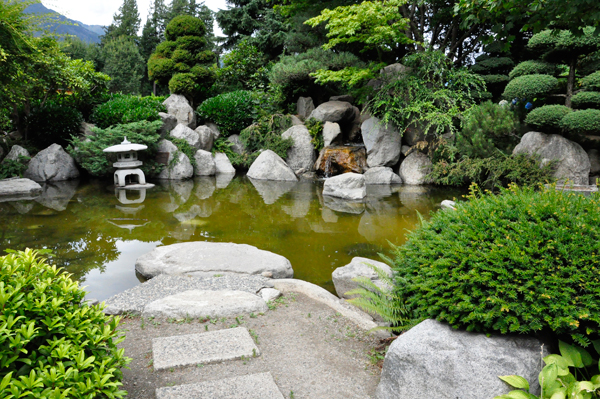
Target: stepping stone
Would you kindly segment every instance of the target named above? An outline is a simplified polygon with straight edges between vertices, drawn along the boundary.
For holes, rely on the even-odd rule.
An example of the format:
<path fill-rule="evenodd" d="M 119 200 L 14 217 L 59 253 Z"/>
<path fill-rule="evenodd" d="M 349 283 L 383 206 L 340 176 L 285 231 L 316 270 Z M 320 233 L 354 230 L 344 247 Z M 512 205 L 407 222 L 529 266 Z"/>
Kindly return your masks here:
<path fill-rule="evenodd" d="M 274 381 L 271 373 L 265 373 L 255 374 L 213 381 L 206 381 L 201 383 L 161 388 L 156 389 L 156 398 L 159 399 L 284 399 L 284 398 Z"/>
<path fill-rule="evenodd" d="M 243 357 L 251 357 L 261 355 L 247 329 L 242 327 L 221 330 L 197 334 L 158 338 L 152 340 L 154 370 L 161 370 L 183 366 L 214 363 L 239 359 Z"/>

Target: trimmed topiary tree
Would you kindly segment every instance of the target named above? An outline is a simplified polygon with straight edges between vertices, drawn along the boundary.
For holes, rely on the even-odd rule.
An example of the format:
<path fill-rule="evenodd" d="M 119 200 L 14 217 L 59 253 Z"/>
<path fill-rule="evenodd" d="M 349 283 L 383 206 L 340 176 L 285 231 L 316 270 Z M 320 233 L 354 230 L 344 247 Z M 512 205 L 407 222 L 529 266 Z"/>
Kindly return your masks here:
<path fill-rule="evenodd" d="M 574 134 L 587 135 L 600 135 L 600 110 L 596 109 L 586 109 L 572 112 L 568 114 L 561 120 L 560 125 L 564 130 Z"/>
<path fill-rule="evenodd" d="M 542 74 L 554 76 L 558 67 L 554 64 L 538 60 L 529 60 L 520 63 L 512 69 L 512 70 L 509 74 L 509 79 L 511 80 L 521 76 L 529 75 Z"/>
<path fill-rule="evenodd" d="M 180 15 L 172 20 L 167 26 L 165 32 L 166 41 L 158 45 L 148 61 L 148 74 L 150 79 L 162 85 L 168 85 L 171 93 L 184 95 L 192 104 L 205 98 L 208 91 L 215 81 L 216 77 L 213 66 L 216 60 L 215 54 L 209 48 L 206 29 L 203 20 L 187 15 Z"/>
<path fill-rule="evenodd" d="M 510 81 L 507 85 L 504 91 L 503 96 L 508 99 L 521 99 L 521 101 L 533 101 L 534 98 L 547 96 L 553 92 L 558 86 L 558 79 L 552 76 L 539 74 L 532 75 L 528 75 L 520 76 Z"/>
<path fill-rule="evenodd" d="M 507 57 L 505 52 L 501 43 L 494 42 L 489 45 L 485 46 L 484 50 L 485 54 L 478 56 L 475 60 L 475 64 L 469 69 L 474 73 L 479 74 L 485 82 L 487 91 L 479 93 L 482 99 L 492 99 L 495 101 L 500 97 L 505 87 L 509 80 L 508 73 L 514 66 L 514 62 L 511 58 Z"/>
<path fill-rule="evenodd" d="M 600 92 L 584 91 L 585 92 L 580 92 L 576 94 L 572 97 L 572 104 L 573 108 L 578 109 L 584 109 L 591 108 L 600 109 Z"/>
<path fill-rule="evenodd" d="M 552 132 L 559 133 L 562 128 L 560 123 L 564 116 L 572 112 L 572 109 L 563 105 L 546 105 L 532 110 L 525 118 L 525 123 L 537 130 L 550 133 Z"/>

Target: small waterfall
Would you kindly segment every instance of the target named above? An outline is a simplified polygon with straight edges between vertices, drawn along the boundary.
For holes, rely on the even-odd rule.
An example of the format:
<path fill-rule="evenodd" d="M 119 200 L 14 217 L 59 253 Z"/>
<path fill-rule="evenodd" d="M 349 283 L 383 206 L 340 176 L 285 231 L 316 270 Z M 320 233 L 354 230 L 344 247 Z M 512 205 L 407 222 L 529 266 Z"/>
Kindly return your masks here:
<path fill-rule="evenodd" d="M 325 163 L 324 173 L 324 177 L 327 178 L 331 177 L 331 156 L 327 156 Z"/>

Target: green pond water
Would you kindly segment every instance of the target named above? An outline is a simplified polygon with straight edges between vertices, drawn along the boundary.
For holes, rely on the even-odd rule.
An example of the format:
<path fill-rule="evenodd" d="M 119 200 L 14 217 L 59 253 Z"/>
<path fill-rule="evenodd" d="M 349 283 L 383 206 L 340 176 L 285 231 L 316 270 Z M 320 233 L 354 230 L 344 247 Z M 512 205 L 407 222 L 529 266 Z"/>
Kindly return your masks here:
<path fill-rule="evenodd" d="M 378 259 L 378 253 L 390 251 L 389 243 L 403 244 L 407 230 L 413 229 L 418 222 L 418 213 L 427 216 L 443 200 L 461 196 L 465 192 L 455 189 L 415 186 L 369 186 L 364 203 L 354 203 L 321 196 L 323 182 L 306 182 L 292 183 L 253 181 L 244 176 L 229 177 L 222 176 L 186 181 L 157 181 L 155 187 L 144 192 L 126 191 L 127 197 L 119 199 L 110 181 L 66 182 L 47 184 L 42 195 L 33 201 L 0 202 L 0 249 L 50 248 L 54 254 L 50 262 L 64 268 L 85 286 L 89 297 L 104 300 L 143 281 L 134 268 L 136 258 L 158 246 L 191 241 L 203 241 L 245 243 L 282 255 L 290 260 L 297 278 L 317 284 L 333 292 L 331 274 L 334 269 L 347 264 L 355 255 Z"/>

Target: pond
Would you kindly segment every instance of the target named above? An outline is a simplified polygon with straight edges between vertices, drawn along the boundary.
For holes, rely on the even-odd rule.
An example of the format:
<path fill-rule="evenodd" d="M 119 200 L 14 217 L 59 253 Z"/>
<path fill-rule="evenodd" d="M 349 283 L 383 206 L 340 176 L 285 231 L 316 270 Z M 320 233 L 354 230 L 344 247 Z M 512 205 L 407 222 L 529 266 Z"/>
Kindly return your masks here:
<path fill-rule="evenodd" d="M 282 255 L 290 260 L 297 278 L 314 283 L 334 292 L 330 274 L 335 268 L 346 265 L 356 256 L 378 259 L 378 253 L 390 251 L 389 243 L 397 245 L 404 243 L 406 232 L 418 224 L 418 213 L 427 216 L 443 200 L 461 196 L 464 192 L 456 189 L 421 186 L 369 186 L 364 203 L 354 203 L 321 196 L 323 181 L 294 183 L 253 181 L 244 176 L 221 175 L 217 178 L 198 178 L 187 181 L 158 181 L 155 187 L 144 192 L 129 191 L 120 200 L 110 181 L 95 180 L 83 182 L 74 181 L 46 184 L 42 195 L 34 201 L 0 202 L 0 249 L 50 248 L 54 254 L 50 262 L 64 268 L 85 286 L 89 297 L 104 300 L 143 281 L 134 268 L 136 258 L 158 246 L 191 241 L 206 241 L 244 243 Z"/>

